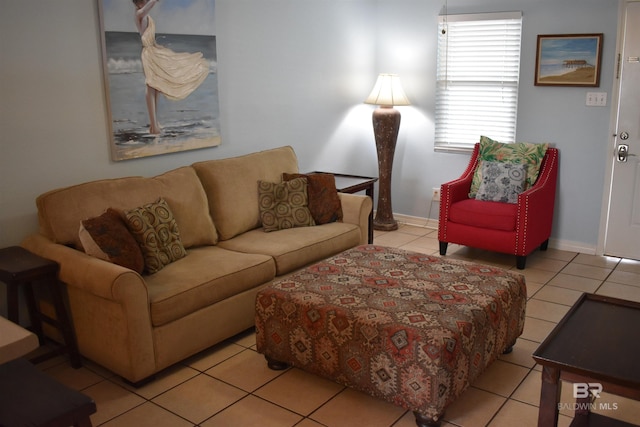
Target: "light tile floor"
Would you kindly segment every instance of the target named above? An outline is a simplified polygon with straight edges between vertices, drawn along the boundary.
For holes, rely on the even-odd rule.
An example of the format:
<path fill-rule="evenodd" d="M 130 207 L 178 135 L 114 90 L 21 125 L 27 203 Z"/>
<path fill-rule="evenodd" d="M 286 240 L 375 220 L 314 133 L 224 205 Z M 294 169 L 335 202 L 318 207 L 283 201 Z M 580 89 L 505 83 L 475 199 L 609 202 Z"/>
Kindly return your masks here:
<path fill-rule="evenodd" d="M 96 401 L 98 410 L 91 418 L 94 426 L 179 427 L 249 426 L 346 427 L 414 427 L 415 422 L 413 414 L 395 406 L 294 368 L 284 371 L 269 371 L 262 356 L 255 351 L 254 330 L 248 330 L 161 373 L 156 380 L 139 389 L 133 389 L 111 373 L 89 361 L 80 369 L 74 370 L 63 356 L 38 365 L 42 370 L 58 380 L 90 396 Z M 490 427 L 536 426 L 541 378 L 540 369 L 530 356 L 583 291 L 640 301 L 640 262 L 608 257 L 600 257 L 550 249 L 545 252 L 537 251 L 527 259 L 527 268 L 521 272 L 526 276 L 528 293 L 527 317 L 524 331 L 511 354 L 502 356 L 455 402 L 447 409 L 443 426 Z M 437 231 L 402 224 L 397 232 L 376 232 L 374 243 L 437 255 L 438 251 Z M 514 257 L 454 245 L 450 245 L 447 256 L 515 269 Z M 640 402 L 605 394 L 600 398 L 618 409 L 602 411 L 609 416 L 636 424 L 640 419 Z M 562 409 L 559 426 L 568 426 L 573 414 Z M 561 402 L 572 403 L 569 384 L 563 388 Z"/>

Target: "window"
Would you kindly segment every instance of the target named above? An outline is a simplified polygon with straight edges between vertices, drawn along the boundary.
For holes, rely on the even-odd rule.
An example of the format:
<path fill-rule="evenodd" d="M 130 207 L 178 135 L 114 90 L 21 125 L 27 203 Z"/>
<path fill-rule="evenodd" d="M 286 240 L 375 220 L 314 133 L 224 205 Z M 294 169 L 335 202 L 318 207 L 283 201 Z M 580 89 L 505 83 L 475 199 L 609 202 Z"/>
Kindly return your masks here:
<path fill-rule="evenodd" d="M 521 12 L 463 15 L 444 15 L 439 17 L 435 127 L 435 151 L 465 151 L 471 149 L 482 135 L 503 142 L 515 142 L 522 17 Z"/>

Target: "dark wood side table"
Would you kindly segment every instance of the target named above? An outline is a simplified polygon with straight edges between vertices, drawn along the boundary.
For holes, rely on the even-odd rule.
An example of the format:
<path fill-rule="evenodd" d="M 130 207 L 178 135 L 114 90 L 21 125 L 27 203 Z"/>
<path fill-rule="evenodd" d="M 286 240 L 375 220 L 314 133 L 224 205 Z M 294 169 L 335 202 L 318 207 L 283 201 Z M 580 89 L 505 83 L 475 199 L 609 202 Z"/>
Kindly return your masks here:
<path fill-rule="evenodd" d="M 575 410 L 575 416 L 571 426 L 631 426 L 631 424 L 613 419 L 590 411 L 594 407 L 604 412 L 616 409 L 605 404 L 600 405 L 597 398 L 587 389 L 591 383 L 590 390 L 602 391 L 640 401 L 640 363 L 638 357 L 640 350 L 640 303 L 609 297 L 584 293 L 533 354 L 534 360 L 542 366 L 542 382 L 538 423 L 539 427 L 557 426 L 559 405 Z M 576 402 L 560 402 L 561 379 L 574 383 L 574 394 Z"/>
<path fill-rule="evenodd" d="M 315 171 L 313 173 L 328 173 L 334 175 L 336 183 L 336 187 L 338 192 L 353 194 L 362 191 L 373 200 L 374 198 L 374 184 L 379 178 L 328 172 Z M 368 244 L 373 244 L 373 210 L 369 216 Z"/>
<path fill-rule="evenodd" d="M 74 368 L 78 368 L 82 365 L 71 323 L 65 306 L 60 285 L 57 279 L 57 274 L 59 267 L 57 263 L 34 254 L 18 245 L 0 249 L 0 280 L 6 284 L 7 290 L 8 319 L 19 325 L 19 288 L 24 287 L 27 306 L 33 331 L 37 334 L 41 342 L 44 338 L 42 327 L 42 322 L 49 324 L 60 331 L 64 340 L 64 346 L 60 349 L 68 352 L 71 364 Z M 55 319 L 41 312 L 38 308 L 35 296 L 33 283 L 37 281 L 47 282 L 55 312 Z M 37 363 L 48 358 L 54 354 L 46 354 L 33 360 Z"/>
<path fill-rule="evenodd" d="M 90 416 L 97 411 L 95 402 L 89 397 L 56 381 L 48 375 L 40 371 L 25 359 L 20 358 L 0 365 L 0 426 L 29 426 L 52 427 L 72 426 L 81 427 L 92 427 Z"/>

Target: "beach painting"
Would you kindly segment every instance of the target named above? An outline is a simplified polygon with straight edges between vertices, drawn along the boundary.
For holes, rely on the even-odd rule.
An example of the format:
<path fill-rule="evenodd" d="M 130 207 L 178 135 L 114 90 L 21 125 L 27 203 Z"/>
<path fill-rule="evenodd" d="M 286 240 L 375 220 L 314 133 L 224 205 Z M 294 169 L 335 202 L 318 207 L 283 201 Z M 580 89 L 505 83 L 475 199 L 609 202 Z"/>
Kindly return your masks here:
<path fill-rule="evenodd" d="M 538 35 L 535 76 L 535 85 L 542 86 L 588 86 L 599 87 L 603 33 L 599 34 Z"/>
<path fill-rule="evenodd" d="M 220 133 L 215 22 L 215 0 L 174 0 L 168 1 L 146 0 L 97 0 L 99 4 L 106 96 L 110 127 L 110 144 L 112 160 L 117 161 L 217 146 L 221 143 Z M 173 73 L 178 82 L 168 82 L 171 87 L 156 83 L 159 79 L 156 74 L 153 81 L 147 77 L 156 70 L 158 74 Z M 180 78 L 193 71 L 198 73 L 197 77 L 188 78 L 190 87 L 180 93 Z M 143 40 L 146 51 L 145 63 L 142 58 Z M 158 61 L 164 58 L 164 66 Z M 196 65 L 187 65 L 195 60 Z"/>

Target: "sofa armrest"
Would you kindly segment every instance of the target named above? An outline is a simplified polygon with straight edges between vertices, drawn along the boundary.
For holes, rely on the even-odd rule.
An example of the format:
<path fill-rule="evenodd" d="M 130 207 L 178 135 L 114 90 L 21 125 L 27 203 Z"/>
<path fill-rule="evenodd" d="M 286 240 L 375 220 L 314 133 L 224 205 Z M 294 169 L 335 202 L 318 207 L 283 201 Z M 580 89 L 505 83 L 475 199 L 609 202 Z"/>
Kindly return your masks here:
<path fill-rule="evenodd" d="M 117 373 L 132 382 L 141 380 L 155 373 L 155 360 L 149 298 L 147 286 L 142 276 L 131 270 L 88 255 L 82 252 L 54 242 L 40 234 L 33 234 L 22 241 L 22 246 L 34 253 L 57 262 L 60 267 L 58 279 L 66 285 L 71 314 L 80 352 L 85 356 Z"/>
<path fill-rule="evenodd" d="M 370 197 L 363 195 L 344 193 L 338 193 L 341 201 L 343 216 L 343 222 L 346 223 L 358 225 L 361 231 L 360 244 L 367 244 L 368 240 L 369 216 L 372 211 L 372 201 Z"/>
<path fill-rule="evenodd" d="M 140 275 L 129 269 L 88 255 L 82 252 L 60 244 L 56 244 L 41 234 L 35 234 L 27 237 L 23 242 L 22 246 L 34 253 L 57 262 L 60 266 L 59 275 L 59 280 L 69 286 L 81 289 L 100 298 L 116 301 L 122 301 L 126 297 L 131 297 L 131 288 L 136 289 L 140 294 L 140 298 L 145 301 L 145 305 L 148 307 L 148 295 L 146 284 Z"/>

